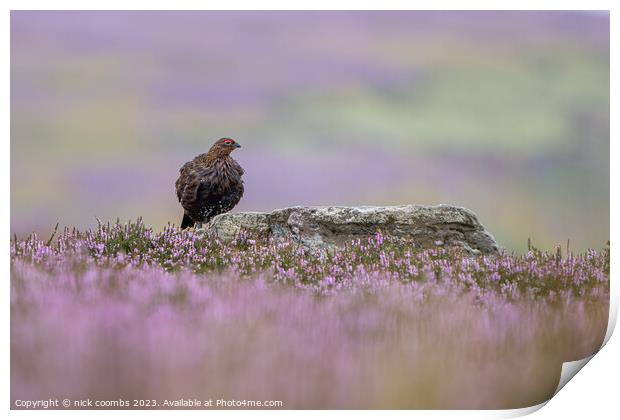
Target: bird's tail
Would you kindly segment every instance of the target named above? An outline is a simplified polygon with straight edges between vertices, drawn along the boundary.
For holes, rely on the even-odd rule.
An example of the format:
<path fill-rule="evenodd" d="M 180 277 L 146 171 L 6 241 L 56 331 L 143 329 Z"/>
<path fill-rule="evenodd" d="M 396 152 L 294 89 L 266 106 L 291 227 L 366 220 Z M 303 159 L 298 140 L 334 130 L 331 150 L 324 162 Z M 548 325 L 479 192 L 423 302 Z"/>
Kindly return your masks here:
<path fill-rule="evenodd" d="M 194 227 L 194 221 L 186 214 L 184 214 L 183 217 L 181 225 L 181 229 L 189 228 L 190 227 Z"/>

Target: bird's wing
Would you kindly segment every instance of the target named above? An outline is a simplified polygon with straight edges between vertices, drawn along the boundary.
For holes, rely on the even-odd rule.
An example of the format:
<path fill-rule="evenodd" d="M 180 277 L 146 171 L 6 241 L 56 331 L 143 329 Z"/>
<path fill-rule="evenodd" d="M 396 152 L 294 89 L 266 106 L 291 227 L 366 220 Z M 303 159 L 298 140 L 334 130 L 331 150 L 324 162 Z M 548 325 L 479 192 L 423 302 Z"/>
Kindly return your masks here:
<path fill-rule="evenodd" d="M 176 192 L 179 202 L 181 201 L 184 190 L 187 183 L 188 174 L 191 170 L 192 162 L 187 162 L 179 170 L 180 174 L 178 178 L 175 183 Z"/>
<path fill-rule="evenodd" d="M 198 201 L 203 201 L 206 197 L 203 196 L 211 190 L 212 171 L 210 167 L 202 170 L 189 170 L 182 178 L 184 179 L 181 191 L 177 190 L 177 193 L 182 207 L 189 210 L 201 205 Z"/>

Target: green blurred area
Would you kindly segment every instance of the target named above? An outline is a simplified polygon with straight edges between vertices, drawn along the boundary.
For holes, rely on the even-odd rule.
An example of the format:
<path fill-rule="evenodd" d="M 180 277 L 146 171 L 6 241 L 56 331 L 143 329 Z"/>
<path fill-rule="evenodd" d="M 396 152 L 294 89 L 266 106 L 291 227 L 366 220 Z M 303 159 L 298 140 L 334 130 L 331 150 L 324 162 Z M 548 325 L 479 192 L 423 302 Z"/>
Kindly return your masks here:
<path fill-rule="evenodd" d="M 448 203 L 470 207 L 506 249 L 523 251 L 529 237 L 543 249 L 570 240 L 573 249 L 601 248 L 609 237 L 609 15 L 604 13 L 533 12 L 421 12 L 367 13 L 190 12 L 180 13 L 98 12 L 13 12 L 11 30 L 11 229 L 20 236 L 32 231 L 47 235 L 57 220 L 63 225 L 93 226 L 96 219 L 134 219 L 142 215 L 147 223 L 160 228 L 169 221 L 179 224 L 181 211 L 172 188 L 179 167 L 221 136 L 234 136 L 243 146 L 236 157 L 246 169 L 246 195 L 236 210 L 266 210 L 289 205 L 420 204 Z"/>

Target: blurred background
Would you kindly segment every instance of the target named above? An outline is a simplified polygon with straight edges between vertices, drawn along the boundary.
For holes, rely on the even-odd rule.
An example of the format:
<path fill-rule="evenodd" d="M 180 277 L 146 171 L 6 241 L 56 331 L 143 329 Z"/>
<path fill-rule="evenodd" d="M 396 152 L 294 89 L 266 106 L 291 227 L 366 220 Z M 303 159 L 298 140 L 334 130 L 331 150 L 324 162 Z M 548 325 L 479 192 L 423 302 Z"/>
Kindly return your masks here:
<path fill-rule="evenodd" d="M 453 204 L 471 208 L 504 248 L 523 252 L 529 236 L 536 246 L 547 248 L 570 239 L 572 249 L 602 248 L 609 236 L 609 14 L 595 12 L 11 12 L 11 230 L 19 236 L 34 232 L 48 236 L 56 223 L 83 228 L 96 226 L 96 217 L 108 221 L 142 218 L 159 230 L 169 221 L 180 225 L 182 213 L 173 188 L 180 166 L 224 136 L 234 137 L 243 147 L 233 155 L 245 169 L 246 194 L 234 211 L 262 211 L 293 205 L 332 205 Z"/>

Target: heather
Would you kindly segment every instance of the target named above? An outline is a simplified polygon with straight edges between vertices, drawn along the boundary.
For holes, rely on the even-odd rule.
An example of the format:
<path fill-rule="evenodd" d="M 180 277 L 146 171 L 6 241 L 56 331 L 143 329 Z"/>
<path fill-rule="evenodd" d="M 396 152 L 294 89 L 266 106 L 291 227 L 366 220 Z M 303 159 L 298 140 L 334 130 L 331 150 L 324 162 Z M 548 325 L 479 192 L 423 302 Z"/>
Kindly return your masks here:
<path fill-rule="evenodd" d="M 159 233 L 138 222 L 103 224 L 92 230 L 64 229 L 51 238 L 40 239 L 36 236 L 11 240 L 11 398 L 173 399 L 177 398 L 282 400 L 285 408 L 513 408 L 536 404 L 550 397 L 557 385 L 562 362 L 588 356 L 600 348 L 607 324 L 609 291 L 609 248 L 577 254 L 559 247 L 549 253 L 532 247 L 524 256 L 503 252 L 496 256 L 472 256 L 456 250 L 415 248 L 415 244 L 395 240 L 377 232 L 367 239 L 352 241 L 345 249 L 311 253 L 295 243 L 252 238 L 241 232 L 233 243 L 222 243 L 208 235 L 169 226 Z"/>
<path fill-rule="evenodd" d="M 140 220 L 134 223 L 98 224 L 98 229 L 82 231 L 65 228 L 54 242 L 54 235 L 45 242 L 34 234 L 21 241 L 14 239 L 11 243 L 12 260 L 28 261 L 37 267 L 55 272 L 60 269 L 90 266 L 121 268 L 126 267 L 142 268 L 159 267 L 166 271 L 190 270 L 196 273 L 223 272 L 243 278 L 266 271 L 278 282 L 326 294 L 344 288 L 351 287 L 355 279 L 379 275 L 396 282 L 438 282 L 470 290 L 480 299 L 488 292 L 495 292 L 509 299 L 521 296 L 546 298 L 552 300 L 560 294 L 588 297 L 597 297 L 608 283 L 609 269 L 609 248 L 599 252 L 592 250 L 577 256 L 570 253 L 562 257 L 562 247 L 557 247 L 554 252 L 543 252 L 530 245 L 530 250 L 524 257 L 503 252 L 498 256 L 482 256 L 473 258 L 461 250 L 447 250 L 442 248 L 419 250 L 414 243 L 384 237 L 380 231 L 363 241 L 359 239 L 352 241 L 342 250 L 329 250 L 313 253 L 293 241 L 278 241 L 249 237 L 242 231 L 232 243 L 224 244 L 207 233 L 178 229 L 171 224 L 161 232 L 155 232 Z"/>

